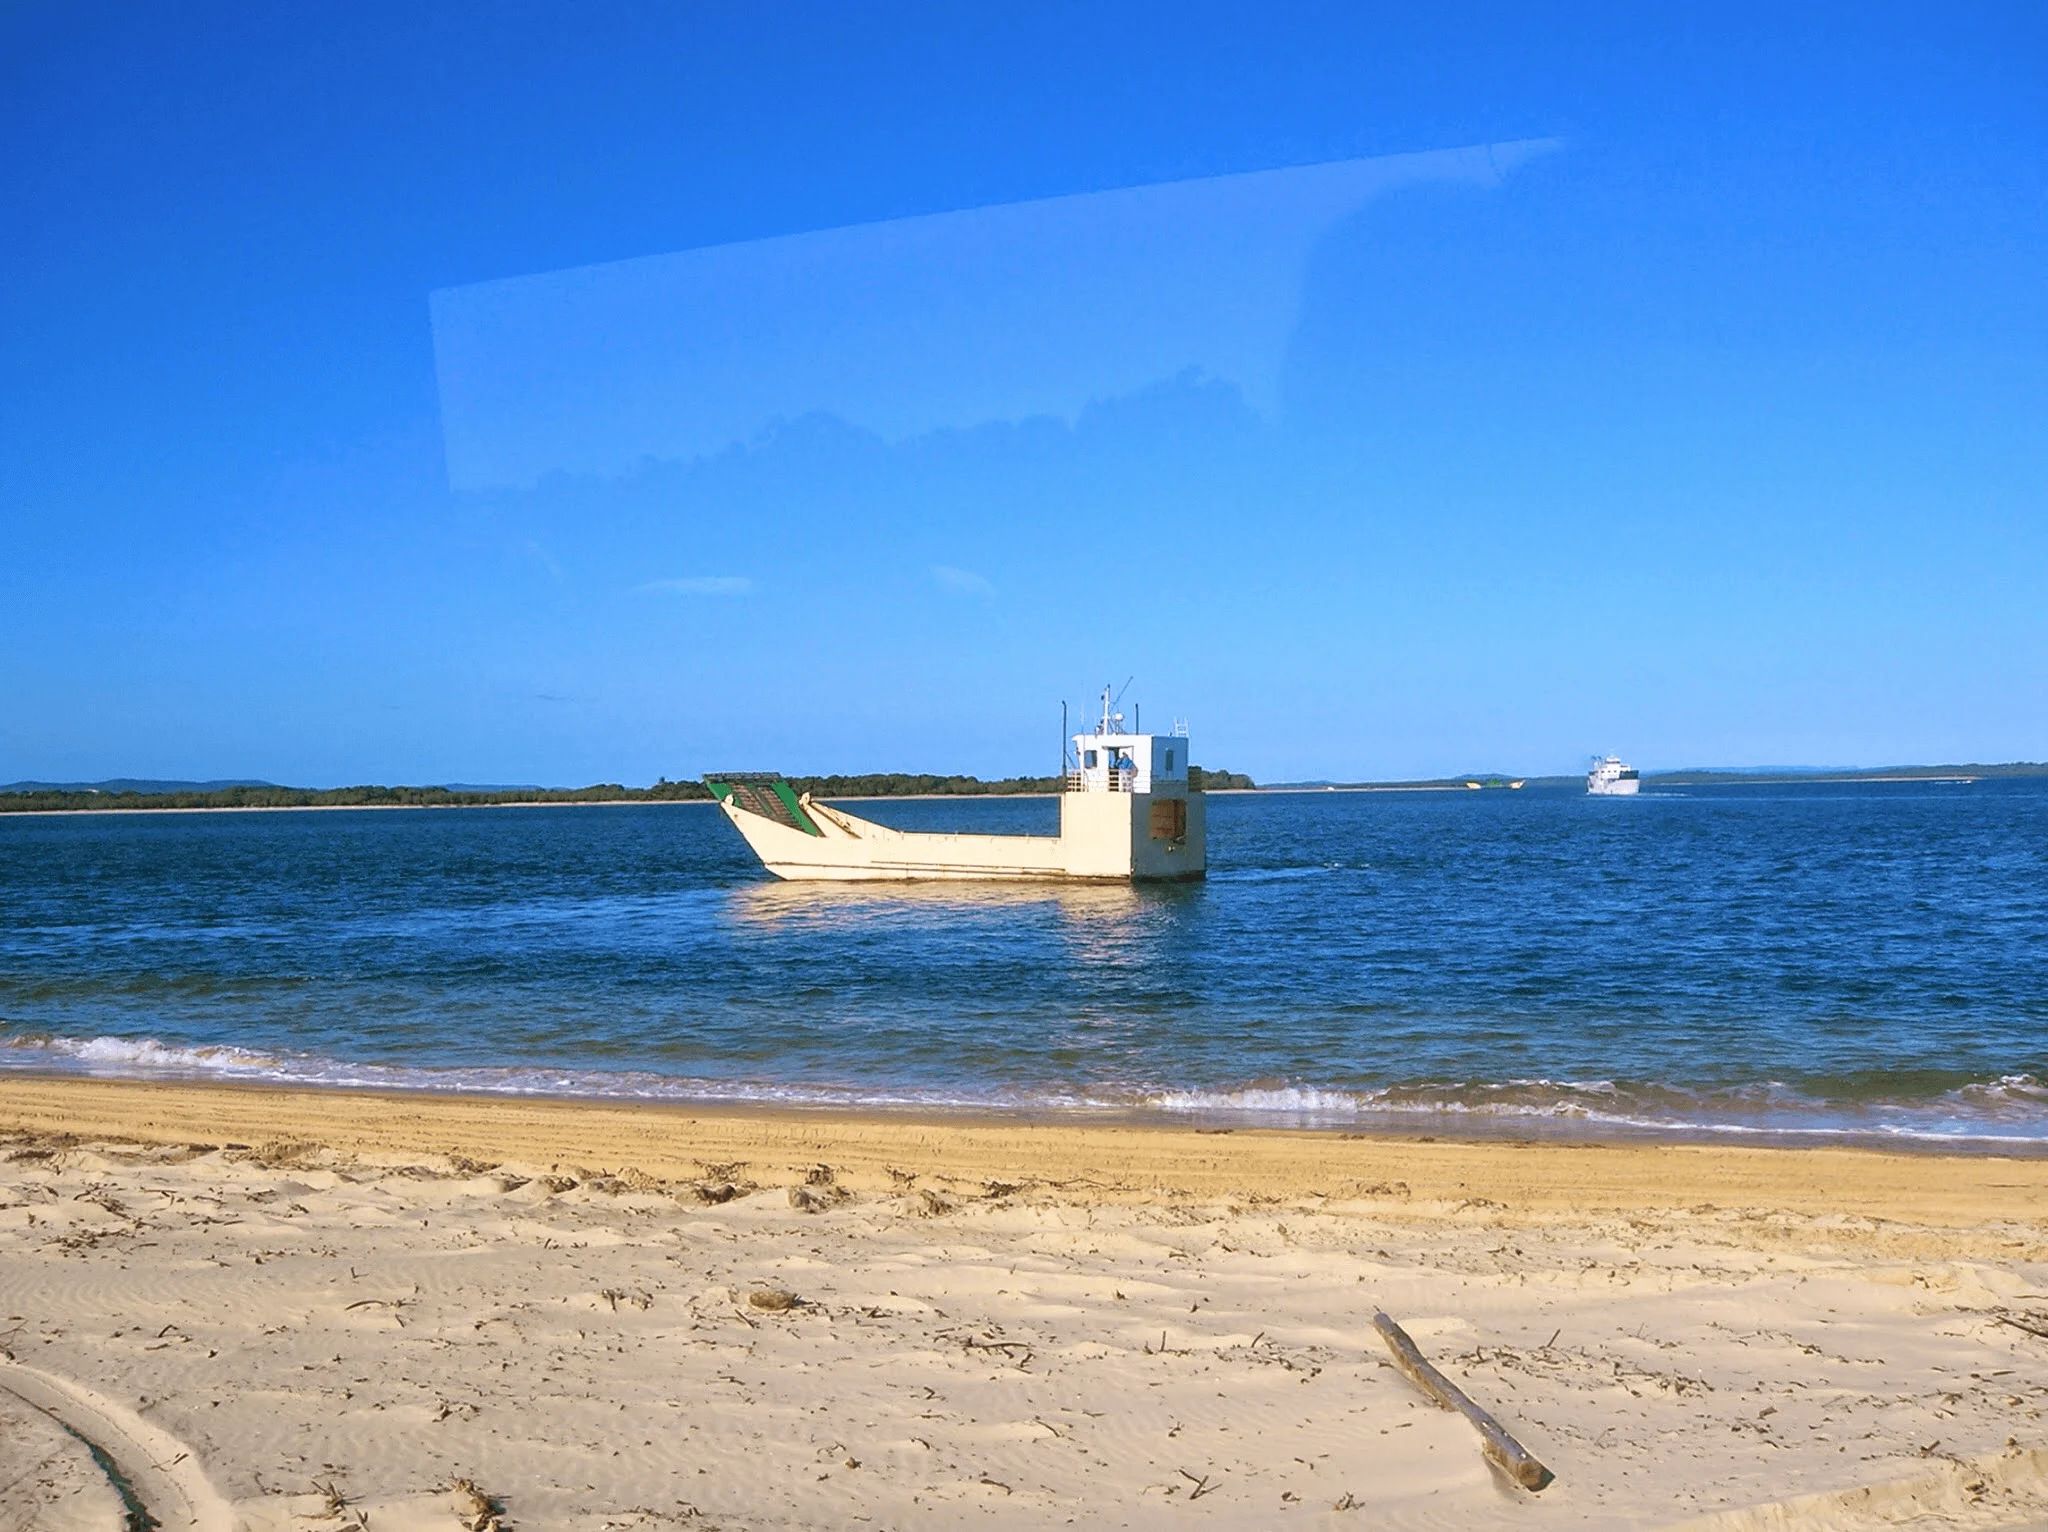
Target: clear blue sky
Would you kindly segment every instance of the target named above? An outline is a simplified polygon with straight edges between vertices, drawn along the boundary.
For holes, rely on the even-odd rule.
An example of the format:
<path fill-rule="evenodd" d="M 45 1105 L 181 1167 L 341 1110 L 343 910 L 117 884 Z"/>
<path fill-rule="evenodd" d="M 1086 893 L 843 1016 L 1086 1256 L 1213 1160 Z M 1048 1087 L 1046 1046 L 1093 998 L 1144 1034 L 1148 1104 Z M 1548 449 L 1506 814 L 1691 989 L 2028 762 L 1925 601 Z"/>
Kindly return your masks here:
<path fill-rule="evenodd" d="M 653 780 L 712 769 L 1050 771 L 1060 702 L 1134 673 L 1147 721 L 1189 716 L 1202 760 L 1272 779 L 1571 769 L 1607 749 L 1647 766 L 2048 759 L 2048 12 L 2039 7 L 1466 7 L 410 5 L 97 6 L 66 0 L 0 16 L 0 780 L 252 776 L 288 782 Z M 1437 167 L 1356 197 L 1239 176 L 1392 156 Z"/>

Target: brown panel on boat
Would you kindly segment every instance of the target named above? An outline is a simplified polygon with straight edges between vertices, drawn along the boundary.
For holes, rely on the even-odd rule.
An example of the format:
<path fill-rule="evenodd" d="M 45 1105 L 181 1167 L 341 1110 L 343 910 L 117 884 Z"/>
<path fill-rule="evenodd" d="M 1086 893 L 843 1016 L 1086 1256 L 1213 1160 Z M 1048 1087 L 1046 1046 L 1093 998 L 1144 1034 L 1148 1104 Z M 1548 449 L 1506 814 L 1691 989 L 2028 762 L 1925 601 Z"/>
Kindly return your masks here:
<path fill-rule="evenodd" d="M 1150 806 L 1150 838 L 1156 840 L 1172 840 L 1184 838 L 1186 834 L 1186 801 L 1178 798 L 1156 799 Z"/>

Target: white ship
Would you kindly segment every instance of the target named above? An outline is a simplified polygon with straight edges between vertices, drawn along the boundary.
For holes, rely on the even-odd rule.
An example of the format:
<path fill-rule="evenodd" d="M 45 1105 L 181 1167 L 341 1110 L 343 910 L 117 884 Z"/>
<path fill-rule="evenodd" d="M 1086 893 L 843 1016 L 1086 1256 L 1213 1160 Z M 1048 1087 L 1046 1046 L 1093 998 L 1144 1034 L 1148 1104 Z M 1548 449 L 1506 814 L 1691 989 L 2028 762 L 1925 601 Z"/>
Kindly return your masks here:
<path fill-rule="evenodd" d="M 1638 793 L 1640 785 L 1639 772 L 1634 768 L 1626 765 L 1617 757 L 1610 755 L 1602 759 L 1596 757 L 1587 777 L 1587 792 L 1594 795 L 1633 795 Z"/>
<path fill-rule="evenodd" d="M 704 778 L 723 810 L 770 872 L 788 880 L 1182 880 L 1203 878 L 1207 869 L 1204 795 L 1189 788 L 1189 740 L 1183 726 L 1167 736 L 1129 733 L 1105 690 L 1102 719 L 1096 731 L 1072 736 L 1073 754 L 1060 799 L 1060 833 L 1056 836 L 921 833 L 896 830 L 796 793 L 787 781 L 773 774 L 727 773 Z"/>

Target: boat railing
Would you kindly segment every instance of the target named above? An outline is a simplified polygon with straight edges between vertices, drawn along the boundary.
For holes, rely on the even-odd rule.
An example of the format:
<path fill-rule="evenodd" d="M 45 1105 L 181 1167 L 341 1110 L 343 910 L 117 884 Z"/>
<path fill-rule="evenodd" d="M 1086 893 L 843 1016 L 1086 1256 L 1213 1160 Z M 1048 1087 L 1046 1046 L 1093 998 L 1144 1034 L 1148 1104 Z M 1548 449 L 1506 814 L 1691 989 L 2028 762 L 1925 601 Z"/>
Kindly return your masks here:
<path fill-rule="evenodd" d="M 1129 793 L 1135 791 L 1137 772 L 1136 767 L 1111 767 L 1100 769 L 1105 791 Z M 1089 790 L 1087 778 L 1089 774 L 1083 770 L 1069 769 L 1065 775 L 1065 791 L 1076 792 Z"/>

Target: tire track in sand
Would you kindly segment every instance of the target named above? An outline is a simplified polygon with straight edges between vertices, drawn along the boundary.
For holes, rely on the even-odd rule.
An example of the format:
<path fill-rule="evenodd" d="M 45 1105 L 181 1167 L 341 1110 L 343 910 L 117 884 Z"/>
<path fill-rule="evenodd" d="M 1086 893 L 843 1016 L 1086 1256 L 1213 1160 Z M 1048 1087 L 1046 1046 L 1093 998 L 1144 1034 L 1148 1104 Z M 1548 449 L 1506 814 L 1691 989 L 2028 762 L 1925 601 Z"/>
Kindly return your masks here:
<path fill-rule="evenodd" d="M 154 1527 L 164 1532 L 232 1532 L 234 1518 L 230 1503 L 212 1486 L 188 1446 L 132 1411 L 70 1381 L 10 1360 L 0 1360 L 0 1388 L 44 1415 L 84 1442 L 126 1503 L 131 1532 Z"/>

